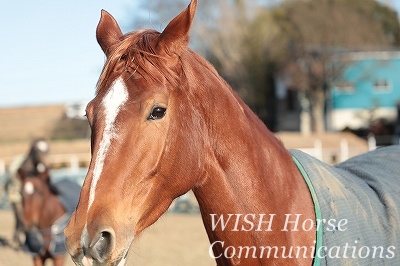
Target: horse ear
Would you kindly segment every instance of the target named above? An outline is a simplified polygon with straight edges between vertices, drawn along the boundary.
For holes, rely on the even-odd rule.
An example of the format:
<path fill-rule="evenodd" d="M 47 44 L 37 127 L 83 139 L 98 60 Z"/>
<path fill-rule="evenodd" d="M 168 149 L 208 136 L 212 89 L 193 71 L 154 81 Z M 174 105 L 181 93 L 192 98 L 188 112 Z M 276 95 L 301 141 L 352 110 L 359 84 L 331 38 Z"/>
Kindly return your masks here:
<path fill-rule="evenodd" d="M 189 32 L 193 21 L 197 6 L 197 0 L 192 0 L 186 9 L 183 11 L 170 22 L 161 34 L 157 43 L 156 48 L 158 52 L 163 53 L 172 54 L 174 53 L 179 55 L 183 48 L 187 47 L 189 40 Z"/>
<path fill-rule="evenodd" d="M 101 17 L 96 30 L 96 37 L 99 44 L 106 56 L 108 57 L 111 51 L 112 46 L 120 41 L 120 37 L 123 35 L 121 30 L 118 24 L 114 18 L 106 11 L 102 9 L 101 13 Z"/>

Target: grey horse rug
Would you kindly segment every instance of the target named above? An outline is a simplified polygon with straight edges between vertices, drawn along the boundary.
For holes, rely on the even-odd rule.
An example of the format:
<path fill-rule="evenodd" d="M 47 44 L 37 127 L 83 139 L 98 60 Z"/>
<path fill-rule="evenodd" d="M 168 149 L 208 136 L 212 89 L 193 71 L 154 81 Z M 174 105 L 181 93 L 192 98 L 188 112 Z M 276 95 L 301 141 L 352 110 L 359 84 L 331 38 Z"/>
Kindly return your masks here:
<path fill-rule="evenodd" d="M 68 223 L 71 215 L 77 205 L 79 199 L 81 187 L 76 183 L 68 179 L 64 179 L 52 184 L 52 190 L 56 193 L 58 198 L 65 210 L 65 214 L 58 219 L 50 228 L 40 230 L 38 229 L 26 232 L 26 239 L 23 248 L 26 251 L 34 255 L 42 255 L 45 251 L 45 245 L 49 244 L 49 253 L 53 256 L 61 255 L 67 252 L 66 251 L 64 229 Z M 51 233 L 50 243 L 45 243 L 42 235 L 47 233 Z"/>
<path fill-rule="evenodd" d="M 317 241 L 315 253 L 314 265 L 400 265 L 400 146 L 392 146 L 379 149 L 353 158 L 335 166 L 328 165 L 300 151 L 291 150 L 294 161 L 308 184 L 315 206 L 316 218 L 328 220 L 342 221 L 341 228 L 322 229 L 317 232 Z"/>

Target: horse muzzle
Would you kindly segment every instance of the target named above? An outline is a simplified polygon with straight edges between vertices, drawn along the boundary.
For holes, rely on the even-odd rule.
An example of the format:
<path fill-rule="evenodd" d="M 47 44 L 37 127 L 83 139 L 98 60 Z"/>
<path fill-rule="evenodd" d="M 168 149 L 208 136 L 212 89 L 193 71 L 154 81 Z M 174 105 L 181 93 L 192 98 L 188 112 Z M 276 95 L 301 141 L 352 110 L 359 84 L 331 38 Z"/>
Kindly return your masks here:
<path fill-rule="evenodd" d="M 76 246 L 71 250 L 69 248 L 72 259 L 76 265 L 81 265 L 85 266 L 92 265 L 99 265 L 97 266 L 110 265 L 121 266 L 125 265 L 127 250 L 121 251 L 116 251 L 116 236 L 115 231 L 111 228 L 107 227 L 103 227 L 89 240 L 89 235 L 86 229 L 84 229 L 81 238 L 78 242 L 71 243 L 70 241 L 67 241 L 67 247 Z"/>

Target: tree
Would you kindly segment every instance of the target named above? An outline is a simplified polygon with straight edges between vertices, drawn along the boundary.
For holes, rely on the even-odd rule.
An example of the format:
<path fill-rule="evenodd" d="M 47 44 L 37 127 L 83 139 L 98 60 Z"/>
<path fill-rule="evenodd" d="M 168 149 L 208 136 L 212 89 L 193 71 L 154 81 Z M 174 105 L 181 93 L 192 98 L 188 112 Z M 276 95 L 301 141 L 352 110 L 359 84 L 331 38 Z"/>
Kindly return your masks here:
<path fill-rule="evenodd" d="M 339 51 L 351 51 L 363 49 L 379 49 L 400 44 L 400 30 L 397 14 L 391 9 L 372 0 L 356 0 L 352 1 L 340 0 L 318 0 L 298 1 L 286 1 L 272 10 L 276 23 L 285 35 L 286 42 L 284 46 L 288 52 L 285 65 L 285 71 L 289 72 L 292 79 L 292 86 L 299 90 L 305 103 L 303 111 L 308 112 L 307 107 L 310 106 L 310 112 L 314 125 L 313 129 L 317 132 L 323 132 L 325 128 L 324 123 L 324 113 L 327 84 L 341 71 L 332 72 L 327 66 Z"/>

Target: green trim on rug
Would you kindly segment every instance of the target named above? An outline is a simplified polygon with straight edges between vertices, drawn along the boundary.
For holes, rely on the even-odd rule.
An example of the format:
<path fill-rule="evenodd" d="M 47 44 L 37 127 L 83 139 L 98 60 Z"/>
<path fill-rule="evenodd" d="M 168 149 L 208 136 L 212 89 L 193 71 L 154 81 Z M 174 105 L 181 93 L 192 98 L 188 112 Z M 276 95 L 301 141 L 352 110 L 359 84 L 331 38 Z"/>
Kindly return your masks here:
<path fill-rule="evenodd" d="M 311 194 L 314 205 L 315 215 L 317 220 L 321 221 L 322 219 L 321 211 L 317 196 L 314 188 L 308 175 L 306 171 L 301 164 L 297 159 L 297 158 L 292 155 L 292 158 L 297 167 L 302 175 L 308 187 Z M 319 257 L 317 253 L 320 248 L 321 248 L 323 235 L 322 227 L 319 226 L 317 231 L 316 234 L 316 241 L 315 254 L 313 264 L 313 266 L 319 266 L 321 258 Z"/>

